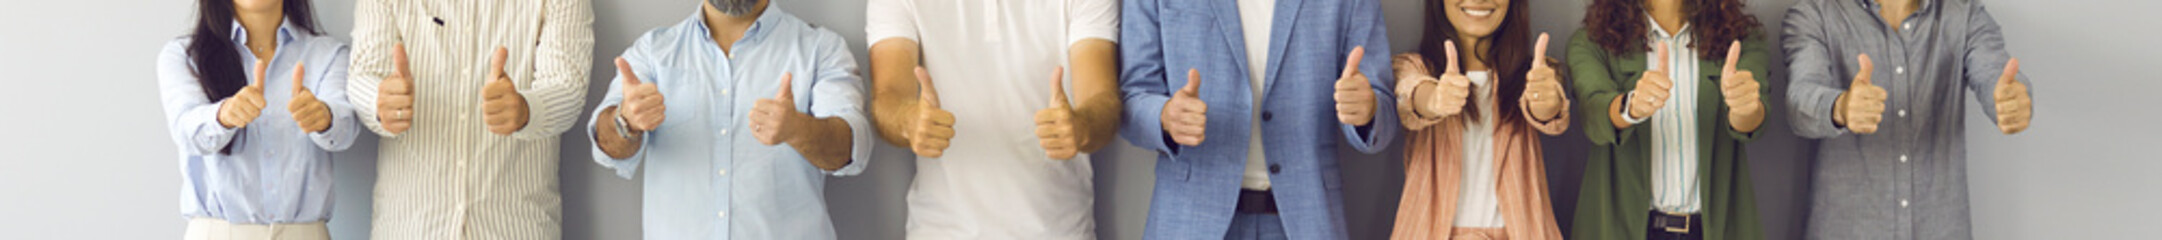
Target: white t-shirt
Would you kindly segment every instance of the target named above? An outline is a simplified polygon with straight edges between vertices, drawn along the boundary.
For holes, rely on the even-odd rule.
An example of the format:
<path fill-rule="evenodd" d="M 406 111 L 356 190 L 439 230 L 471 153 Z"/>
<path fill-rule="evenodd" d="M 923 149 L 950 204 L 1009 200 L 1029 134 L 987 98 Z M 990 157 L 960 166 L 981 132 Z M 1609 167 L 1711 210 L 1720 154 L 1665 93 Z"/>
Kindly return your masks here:
<path fill-rule="evenodd" d="M 1067 63 L 1069 45 L 1085 39 L 1116 41 L 1119 14 L 1116 0 L 1014 1 L 928 0 L 870 0 L 867 6 L 866 30 L 869 43 L 892 38 L 912 39 L 920 44 L 923 63 L 940 93 L 942 108 L 955 114 L 955 136 L 941 158 L 918 157 L 916 177 L 908 193 L 909 216 L 906 225 L 909 239 L 1094 239 L 1092 172 L 1087 154 L 1068 160 L 1048 159 L 1034 134 L 1034 113 L 1047 106 L 1050 88 L 1045 74 Z"/>
<path fill-rule="evenodd" d="M 1257 190 L 1270 190 L 1269 174 L 1266 169 L 1265 152 L 1263 146 L 1260 116 L 1263 99 L 1264 76 L 1268 55 L 1268 48 L 1275 0 L 1238 0 L 1238 6 L 1247 54 L 1249 78 L 1252 87 L 1254 108 L 1251 112 L 1250 146 L 1241 184 L 1242 189 Z"/>
<path fill-rule="evenodd" d="M 1478 109 L 1480 118 L 1473 121 L 1464 121 L 1465 129 L 1462 136 L 1463 143 L 1459 192 L 1453 225 L 1457 227 L 1486 228 L 1494 228 L 1503 227 L 1505 222 L 1500 213 L 1498 196 L 1496 190 L 1498 182 L 1493 137 L 1496 128 L 1497 110 L 1497 101 L 1493 99 L 1496 89 L 1490 83 L 1490 71 L 1466 71 L 1465 76 L 1471 80 L 1473 92 L 1471 101 Z"/>

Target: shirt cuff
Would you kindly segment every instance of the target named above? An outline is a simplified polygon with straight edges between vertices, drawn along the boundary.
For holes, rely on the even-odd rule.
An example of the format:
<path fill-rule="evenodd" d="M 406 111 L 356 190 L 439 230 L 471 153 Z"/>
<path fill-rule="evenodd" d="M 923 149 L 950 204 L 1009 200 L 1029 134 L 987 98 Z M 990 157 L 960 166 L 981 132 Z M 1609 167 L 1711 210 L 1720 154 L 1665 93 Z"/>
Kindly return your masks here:
<path fill-rule="evenodd" d="M 1641 118 L 1634 117 L 1630 115 L 1631 109 L 1631 104 L 1629 104 L 1625 101 L 1622 106 L 1621 113 L 1625 122 L 1634 125 L 1640 124 L 1648 120 L 1649 116 Z M 1630 92 L 1623 100 L 1631 100 L 1634 98 L 1634 93 Z"/>

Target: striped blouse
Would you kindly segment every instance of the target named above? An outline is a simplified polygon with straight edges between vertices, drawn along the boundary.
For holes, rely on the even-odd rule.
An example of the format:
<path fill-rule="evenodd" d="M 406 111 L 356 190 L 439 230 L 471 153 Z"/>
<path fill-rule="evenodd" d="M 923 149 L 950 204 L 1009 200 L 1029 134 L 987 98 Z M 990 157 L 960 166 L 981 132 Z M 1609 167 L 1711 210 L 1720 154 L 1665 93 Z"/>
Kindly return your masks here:
<path fill-rule="evenodd" d="M 363 125 L 383 136 L 379 151 L 378 174 L 374 195 L 371 238 L 385 239 L 559 239 L 561 218 L 557 179 L 559 135 L 578 122 L 587 89 L 592 40 L 590 3 L 577 0 L 439 1 L 409 0 L 362 0 L 356 4 L 348 95 Z M 509 56 L 505 70 L 531 109 L 527 126 L 507 136 L 488 132 L 482 117 L 481 89 L 490 70 L 492 54 L 498 46 L 508 48 Z M 415 85 L 413 124 L 406 132 L 395 134 L 384 131 L 375 114 L 378 82 L 394 70 L 390 50 L 397 44 L 405 44 Z"/>

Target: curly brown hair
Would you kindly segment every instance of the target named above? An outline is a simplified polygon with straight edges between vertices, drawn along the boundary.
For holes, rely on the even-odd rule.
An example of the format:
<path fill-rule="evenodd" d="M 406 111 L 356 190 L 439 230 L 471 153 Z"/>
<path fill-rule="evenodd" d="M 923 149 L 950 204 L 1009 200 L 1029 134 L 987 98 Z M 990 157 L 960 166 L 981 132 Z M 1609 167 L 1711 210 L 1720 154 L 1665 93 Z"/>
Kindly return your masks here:
<path fill-rule="evenodd" d="M 1707 43 L 1727 43 L 1748 38 L 1760 24 L 1756 17 L 1748 13 L 1741 0 L 1684 0 L 1683 11 L 1693 29 L 1691 36 L 1694 40 L 1690 47 L 1698 53 L 1700 59 L 1712 59 L 1724 56 L 1726 49 L 1725 44 L 1702 44 Z M 1625 52 L 1648 51 L 1648 46 L 1642 43 L 1648 33 L 1644 0 L 1594 0 L 1588 8 L 1583 24 L 1588 30 L 1591 40 L 1609 52 Z"/>

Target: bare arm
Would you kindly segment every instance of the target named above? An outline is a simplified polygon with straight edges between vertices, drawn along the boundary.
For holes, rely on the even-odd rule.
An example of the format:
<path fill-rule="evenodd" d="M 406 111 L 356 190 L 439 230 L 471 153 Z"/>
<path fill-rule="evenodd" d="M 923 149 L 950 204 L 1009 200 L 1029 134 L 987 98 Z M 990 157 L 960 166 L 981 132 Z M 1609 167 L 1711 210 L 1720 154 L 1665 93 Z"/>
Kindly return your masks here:
<path fill-rule="evenodd" d="M 1092 152 L 1107 146 L 1116 137 L 1117 129 L 1123 105 L 1118 88 L 1118 78 L 1115 42 L 1099 39 L 1091 39 L 1074 43 L 1070 47 L 1070 61 L 1073 66 L 1074 88 L 1076 99 L 1074 110 L 1076 121 L 1075 129 L 1079 134 L 1079 150 L 1083 152 Z"/>

